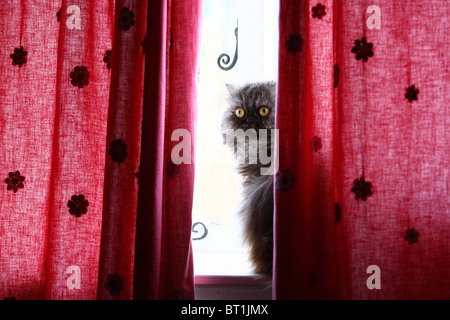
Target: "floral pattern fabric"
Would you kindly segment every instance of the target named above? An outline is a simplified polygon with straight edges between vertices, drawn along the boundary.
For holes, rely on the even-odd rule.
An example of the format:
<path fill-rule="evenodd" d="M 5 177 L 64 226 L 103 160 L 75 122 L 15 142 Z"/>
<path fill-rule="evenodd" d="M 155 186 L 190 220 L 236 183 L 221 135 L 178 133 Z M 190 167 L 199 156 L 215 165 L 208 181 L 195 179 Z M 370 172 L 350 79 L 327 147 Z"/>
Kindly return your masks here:
<path fill-rule="evenodd" d="M 448 7 L 442 12 L 430 12 L 429 7 L 442 7 L 439 1 L 395 2 L 379 4 L 362 1 L 308 1 L 280 1 L 280 29 L 279 70 L 277 94 L 277 127 L 279 131 L 279 170 L 275 186 L 275 251 L 273 295 L 275 299 L 437 299 L 450 297 L 450 258 L 448 249 L 450 220 L 446 189 L 448 178 L 446 166 L 449 150 L 445 132 L 448 115 L 444 110 L 450 98 L 444 66 L 450 55 L 440 41 L 448 28 L 448 17 L 439 28 L 427 21 L 442 21 L 442 16 L 450 13 Z M 381 268 L 381 289 L 370 289 L 367 284 L 369 265 Z"/>
<path fill-rule="evenodd" d="M 13 1 L 0 7 L 0 21 L 9 21 L 2 27 L 0 48 L 3 67 L 0 72 L 5 81 L 0 94 L 0 168 L 3 184 L 0 202 L 0 267 L 2 274 L 0 285 L 0 297 L 7 299 L 132 299 L 133 260 L 137 188 L 134 174 L 139 166 L 140 127 L 142 111 L 144 64 L 141 42 L 146 32 L 147 8 L 145 1 L 127 1 L 126 7 L 121 1 L 86 1 L 72 3 L 50 0 L 34 6 L 28 1 Z M 115 33 L 127 33 L 120 41 L 114 40 Z M 114 72 L 112 66 L 112 51 L 117 59 Z M 123 234 L 116 232 L 118 225 Z M 112 98 L 110 92 L 117 93 Z"/>

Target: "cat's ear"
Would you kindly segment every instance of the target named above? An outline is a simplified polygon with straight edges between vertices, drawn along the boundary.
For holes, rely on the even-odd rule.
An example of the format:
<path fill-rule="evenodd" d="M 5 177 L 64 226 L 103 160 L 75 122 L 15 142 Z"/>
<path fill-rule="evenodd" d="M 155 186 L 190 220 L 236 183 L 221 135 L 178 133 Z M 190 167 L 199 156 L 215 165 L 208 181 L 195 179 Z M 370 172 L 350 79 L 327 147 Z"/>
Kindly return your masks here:
<path fill-rule="evenodd" d="M 233 85 L 231 84 L 227 84 L 224 86 L 226 86 L 228 93 L 232 96 L 236 93 L 238 89 Z"/>
<path fill-rule="evenodd" d="M 272 92 L 276 94 L 277 87 L 277 83 L 273 81 L 271 82 L 270 83 L 270 87 Z"/>
<path fill-rule="evenodd" d="M 269 83 L 269 85 L 270 91 L 273 96 L 276 100 L 277 92 L 277 83 L 273 81 Z"/>

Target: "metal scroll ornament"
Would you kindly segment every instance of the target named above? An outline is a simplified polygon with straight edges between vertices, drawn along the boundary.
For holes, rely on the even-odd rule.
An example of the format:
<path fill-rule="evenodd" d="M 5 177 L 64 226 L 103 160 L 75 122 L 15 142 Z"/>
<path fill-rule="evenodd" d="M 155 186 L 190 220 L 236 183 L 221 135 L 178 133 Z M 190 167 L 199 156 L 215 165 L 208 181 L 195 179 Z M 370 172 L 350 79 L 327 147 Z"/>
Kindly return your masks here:
<path fill-rule="evenodd" d="M 197 222 L 193 224 L 192 228 L 192 232 L 197 233 L 200 231 L 194 229 L 197 225 L 201 225 L 203 227 L 203 231 L 204 230 L 202 235 L 198 237 L 194 238 L 191 239 L 194 240 L 201 240 L 205 238 L 207 236 L 208 232 L 208 231 L 205 225 L 201 222 Z"/>
<path fill-rule="evenodd" d="M 238 24 L 234 32 L 236 39 L 236 47 L 234 56 L 233 61 L 229 64 L 231 59 L 229 55 L 225 53 L 221 54 L 218 58 L 217 62 L 220 69 L 227 71 L 231 70 L 235 65 L 237 61 L 238 57 Z"/>

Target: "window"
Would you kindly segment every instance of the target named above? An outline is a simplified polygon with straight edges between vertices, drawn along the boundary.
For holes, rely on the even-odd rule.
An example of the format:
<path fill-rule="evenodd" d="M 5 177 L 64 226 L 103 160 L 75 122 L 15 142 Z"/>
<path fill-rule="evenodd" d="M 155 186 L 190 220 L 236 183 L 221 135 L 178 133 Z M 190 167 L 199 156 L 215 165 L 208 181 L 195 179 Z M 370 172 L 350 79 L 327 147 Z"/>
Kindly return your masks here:
<path fill-rule="evenodd" d="M 250 82 L 277 81 L 278 53 L 278 0 L 248 0 L 244 1 L 232 0 L 204 0 L 204 10 L 200 70 L 198 124 L 196 155 L 196 176 L 194 196 L 193 217 L 194 227 L 193 239 L 201 238 L 204 233 L 203 226 L 195 222 L 201 222 L 208 230 L 205 238 L 193 241 L 194 259 L 194 268 L 196 275 L 249 275 L 253 272 L 248 259 L 247 249 L 244 245 L 239 219 L 235 211 L 240 202 L 240 178 L 234 170 L 235 163 L 231 153 L 222 142 L 220 127 L 222 116 L 227 107 L 225 83 L 242 84 Z M 218 57 L 225 53 L 231 58 L 223 67 L 231 67 L 236 49 L 235 28 L 238 28 L 238 58 L 235 65 L 227 72 L 218 67 Z"/>

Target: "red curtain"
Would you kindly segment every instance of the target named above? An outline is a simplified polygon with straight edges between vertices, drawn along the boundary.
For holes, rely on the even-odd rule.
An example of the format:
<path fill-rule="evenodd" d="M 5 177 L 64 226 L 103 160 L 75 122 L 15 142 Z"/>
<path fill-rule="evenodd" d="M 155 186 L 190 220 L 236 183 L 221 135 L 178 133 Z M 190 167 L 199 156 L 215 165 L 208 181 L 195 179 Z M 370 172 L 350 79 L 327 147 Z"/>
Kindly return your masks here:
<path fill-rule="evenodd" d="M 194 297 L 190 232 L 194 173 L 195 114 L 201 1 L 164 0 L 147 2 L 138 0 L 48 1 L 44 3 L 22 0 L 0 7 L 1 44 L 0 49 L 0 176 L 0 297 L 20 299 L 190 299 Z M 275 185 L 275 269 L 273 282 L 274 299 L 327 298 L 358 299 L 391 299 L 448 298 L 450 294 L 449 237 L 447 101 L 450 97 L 448 89 L 448 6 L 445 1 L 375 3 L 367 1 L 352 2 L 284 0 L 280 2 L 280 37 L 277 124 L 280 133 L 279 168 Z M 190 148 L 192 164 L 172 162 L 172 148 L 181 142 Z M 175 129 L 185 129 L 191 137 L 171 137 Z"/>
<path fill-rule="evenodd" d="M 448 189 L 449 140 L 446 125 L 449 121 L 447 106 L 450 98 L 448 68 L 449 53 L 447 49 L 449 5 L 444 1 L 351 1 L 311 1 L 281 0 L 280 5 L 280 32 L 277 125 L 280 135 L 279 158 L 280 162 L 275 191 L 275 248 L 274 299 L 448 299 L 450 295 L 450 219 Z"/>
<path fill-rule="evenodd" d="M 167 299 L 193 298 L 193 278 L 190 237 L 194 165 L 184 164 L 176 165 L 169 161 L 171 148 L 178 142 L 172 142 L 171 133 L 176 128 L 183 128 L 191 132 L 193 160 L 195 132 L 193 125 L 195 119 L 197 63 L 201 1 L 141 1 L 137 0 L 49 1 L 43 3 L 27 0 L 13 2 L 0 8 L 1 41 L 0 52 L 0 73 L 5 81 L 0 90 L 0 173 L 3 185 L 0 197 L 0 297 L 22 299 L 129 299 L 133 298 Z"/>
<path fill-rule="evenodd" d="M 147 46 L 145 88 L 143 118 L 142 154 L 139 175 L 140 185 L 137 218 L 135 269 L 134 278 L 134 299 L 171 299 L 175 300 L 194 299 L 193 263 L 191 245 L 191 216 L 192 210 L 195 166 L 194 161 L 195 122 L 196 118 L 200 38 L 201 1 L 176 1 L 163 0 L 149 2 L 149 24 L 147 30 Z M 181 143 L 187 147 L 173 155 L 174 148 Z M 173 133 L 182 128 L 189 135 L 181 137 Z M 173 156 L 187 158 L 179 165 Z"/>

